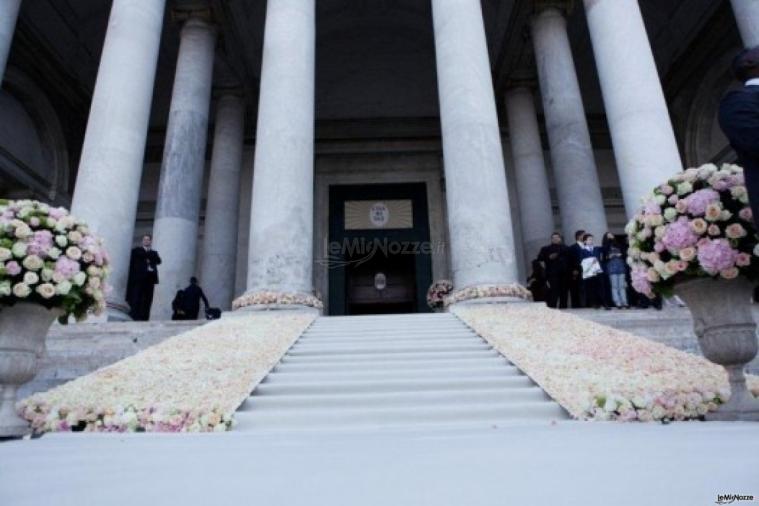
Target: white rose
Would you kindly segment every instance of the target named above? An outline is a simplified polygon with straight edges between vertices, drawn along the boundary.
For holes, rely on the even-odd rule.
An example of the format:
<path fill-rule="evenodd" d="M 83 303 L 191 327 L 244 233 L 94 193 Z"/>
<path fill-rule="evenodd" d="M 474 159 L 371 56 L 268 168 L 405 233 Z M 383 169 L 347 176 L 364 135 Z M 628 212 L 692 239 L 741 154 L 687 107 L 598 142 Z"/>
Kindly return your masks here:
<path fill-rule="evenodd" d="M 23 283 L 18 283 L 13 286 L 13 293 L 15 297 L 21 298 L 25 298 L 29 296 L 31 292 L 31 288 L 27 284 Z"/>
<path fill-rule="evenodd" d="M 670 207 L 664 210 L 664 217 L 666 221 L 670 222 L 674 221 L 677 217 L 678 213 L 676 209 L 672 207 Z"/>
<path fill-rule="evenodd" d="M 52 279 L 55 283 L 59 283 L 65 280 L 65 278 L 62 274 L 58 272 L 54 272 Z"/>
<path fill-rule="evenodd" d="M 31 255 L 23 259 L 22 265 L 27 269 L 32 271 L 36 271 L 41 269 L 44 265 L 44 263 L 40 257 L 36 255 Z"/>
<path fill-rule="evenodd" d="M 3 281 L 1 282 L 0 283 L 0 296 L 10 296 L 12 292 L 11 284 L 10 281 Z"/>
<path fill-rule="evenodd" d="M 85 282 L 86 280 L 86 273 L 85 273 L 81 271 L 74 275 L 73 279 L 73 283 L 78 286 L 82 286 Z"/>
<path fill-rule="evenodd" d="M 26 272 L 23 278 L 23 282 L 29 285 L 33 285 L 39 282 L 39 277 L 36 273 L 32 272 Z"/>
<path fill-rule="evenodd" d="M 11 258 L 12 257 L 12 253 L 10 249 L 6 248 L 0 247 L 0 262 L 5 261 Z"/>
<path fill-rule="evenodd" d="M 43 268 L 40 274 L 41 279 L 46 282 L 50 282 L 53 278 L 54 272 L 52 269 L 47 268 Z"/>
<path fill-rule="evenodd" d="M 25 225 L 19 226 L 15 229 L 15 237 L 21 239 L 27 238 L 33 234 L 32 230 L 28 225 L 24 224 Z"/>
<path fill-rule="evenodd" d="M 54 260 L 58 259 L 62 253 L 61 250 L 55 247 L 51 247 L 48 251 L 47 253 L 48 257 Z"/>
<path fill-rule="evenodd" d="M 48 299 L 53 297 L 56 293 L 56 289 L 51 283 L 45 283 L 40 285 L 36 289 L 37 293 L 39 293 L 44 299 Z"/>
<path fill-rule="evenodd" d="M 94 254 L 88 251 L 83 254 L 82 258 L 84 262 L 89 263 L 93 263 L 95 259 Z"/>
<path fill-rule="evenodd" d="M 63 235 L 56 235 L 55 237 L 55 241 L 58 246 L 62 248 L 66 247 L 68 244 L 68 239 Z"/>
<path fill-rule="evenodd" d="M 14 257 L 19 258 L 21 258 L 25 256 L 27 251 L 27 246 L 25 243 L 17 242 L 15 243 L 14 243 L 11 250 Z"/>
<path fill-rule="evenodd" d="M 89 276 L 100 276 L 101 274 L 101 269 L 96 266 L 92 265 L 87 267 L 86 271 Z"/>
<path fill-rule="evenodd" d="M 70 231 L 68 235 L 68 239 L 71 243 L 78 244 L 82 239 L 82 235 L 80 232 L 76 231 Z"/>
<path fill-rule="evenodd" d="M 96 277 L 92 277 L 90 278 L 89 278 L 87 283 L 90 288 L 96 289 L 100 288 L 101 281 L 100 278 Z"/>
<path fill-rule="evenodd" d="M 49 228 L 55 228 L 57 221 L 55 218 L 49 217 L 46 220 L 46 226 Z"/>
<path fill-rule="evenodd" d="M 81 250 L 78 247 L 72 246 L 66 249 L 66 256 L 67 256 L 73 260 L 77 260 L 77 261 L 81 259 L 82 254 Z"/>
<path fill-rule="evenodd" d="M 681 196 L 692 192 L 694 190 L 693 189 L 692 185 L 688 182 L 684 182 L 677 185 L 677 194 Z"/>
<path fill-rule="evenodd" d="M 72 284 L 68 281 L 64 280 L 56 285 L 56 292 L 61 295 L 68 295 L 72 287 Z"/>

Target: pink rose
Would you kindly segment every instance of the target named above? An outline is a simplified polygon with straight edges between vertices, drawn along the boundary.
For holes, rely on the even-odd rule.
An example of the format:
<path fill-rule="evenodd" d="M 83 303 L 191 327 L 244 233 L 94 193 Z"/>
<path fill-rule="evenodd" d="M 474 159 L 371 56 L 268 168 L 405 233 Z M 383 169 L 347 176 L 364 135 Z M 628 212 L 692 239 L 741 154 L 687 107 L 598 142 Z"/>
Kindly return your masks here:
<path fill-rule="evenodd" d="M 693 260 L 696 256 L 697 252 L 695 248 L 693 247 L 687 247 L 689 248 L 684 248 L 680 251 L 679 255 L 682 261 L 689 262 Z"/>
<path fill-rule="evenodd" d="M 731 239 L 738 239 L 746 236 L 747 233 L 743 226 L 737 223 L 728 226 L 725 231 L 726 236 Z"/>
<path fill-rule="evenodd" d="M 704 219 L 700 218 L 696 218 L 690 222 L 692 228 L 697 234 L 702 235 L 706 232 L 708 225 Z"/>
<path fill-rule="evenodd" d="M 746 207 L 740 210 L 739 214 L 740 218 L 744 220 L 744 221 L 751 222 L 753 221 L 753 216 L 752 211 L 750 207 Z"/>
<path fill-rule="evenodd" d="M 739 275 L 739 271 L 737 268 L 733 267 L 720 272 L 721 277 L 725 279 L 734 279 Z"/>
<path fill-rule="evenodd" d="M 711 236 L 718 236 L 722 233 L 718 225 L 713 224 L 708 226 L 708 234 Z"/>
<path fill-rule="evenodd" d="M 751 263 L 751 255 L 750 255 L 746 253 L 739 253 L 737 256 L 736 261 L 736 265 L 740 267 L 745 267 L 750 265 Z"/>

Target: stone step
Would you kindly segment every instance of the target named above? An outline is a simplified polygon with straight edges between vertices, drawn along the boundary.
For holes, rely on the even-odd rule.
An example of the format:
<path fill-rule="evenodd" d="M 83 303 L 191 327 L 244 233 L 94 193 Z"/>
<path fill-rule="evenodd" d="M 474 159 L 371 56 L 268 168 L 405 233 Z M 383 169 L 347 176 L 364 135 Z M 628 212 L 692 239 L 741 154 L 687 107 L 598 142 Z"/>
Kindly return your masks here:
<path fill-rule="evenodd" d="M 454 359 L 458 357 L 465 358 L 490 358 L 500 356 L 494 349 L 479 349 L 478 350 L 462 351 L 438 351 L 379 353 L 361 353 L 333 355 L 298 355 L 294 356 L 289 354 L 282 358 L 282 363 L 290 363 L 294 361 L 301 363 L 315 362 L 319 363 L 356 362 L 386 362 L 416 360 L 445 360 Z"/>
<path fill-rule="evenodd" d="M 312 338 L 336 340 L 342 339 L 349 340 L 376 339 L 426 338 L 429 337 L 445 337 L 465 335 L 473 335 L 474 333 L 468 329 L 456 328 L 425 328 L 417 330 L 403 327 L 403 329 L 382 329 L 360 330 L 326 331 L 309 330 L 302 338 Z"/>
<path fill-rule="evenodd" d="M 317 346 L 300 348 L 297 344 L 287 354 L 293 358 L 306 355 L 315 356 L 355 355 L 368 354 L 417 353 L 456 352 L 461 352 L 487 350 L 492 349 L 484 341 L 476 342 L 478 341 L 461 340 L 460 344 L 430 345 L 417 344 L 407 345 L 397 345 L 389 344 L 385 346 L 363 346 L 359 345 L 353 346 Z"/>
<path fill-rule="evenodd" d="M 394 407 L 354 408 L 304 409 L 245 411 L 236 413 L 237 430 L 252 430 L 261 431 L 302 429 L 311 430 L 323 428 L 336 429 L 341 427 L 358 428 L 386 428 L 402 426 L 416 426 L 450 424 L 464 422 L 507 423 L 517 420 L 532 420 L 539 421 L 566 419 L 566 413 L 555 403 L 547 401 L 533 401 L 511 402 L 507 401 L 499 403 L 469 404 L 463 410 L 461 404 L 455 402 L 450 404 Z"/>
<path fill-rule="evenodd" d="M 279 409 L 298 409 L 312 407 L 340 407 L 369 408 L 377 406 L 392 406 L 397 407 L 406 406 L 460 404 L 463 410 L 469 404 L 483 404 L 501 402 L 507 400 L 513 402 L 536 401 L 545 401 L 549 399 L 539 387 L 522 387 L 505 389 L 496 387 L 479 389 L 457 390 L 390 392 L 376 392 L 315 394 L 269 395 L 255 395 L 248 398 L 240 408 L 240 411 Z"/>
<path fill-rule="evenodd" d="M 321 362 L 282 361 L 273 369 L 275 373 L 286 372 L 327 371 L 374 370 L 412 370 L 443 369 L 459 367 L 480 367 L 484 368 L 496 366 L 511 365 L 506 359 L 500 356 L 492 356 L 487 358 L 458 358 L 434 360 L 428 359 L 394 361 L 360 362 L 355 363 L 342 361 L 336 362 Z"/>
<path fill-rule="evenodd" d="M 443 376 L 454 378 L 492 377 L 507 376 L 518 376 L 522 374 L 516 367 L 501 365 L 482 367 L 464 367 L 442 368 L 412 370 L 408 369 L 363 370 L 342 371 L 338 370 L 292 372 L 276 372 L 269 375 L 263 383 L 268 384 L 301 383 L 305 381 L 322 382 L 339 382 L 370 381 L 390 379 L 401 381 L 413 381 L 418 379 L 435 378 Z"/>
<path fill-rule="evenodd" d="M 469 378 L 452 378 L 444 377 L 407 379 L 380 379 L 361 381 L 326 381 L 274 382 L 264 381 L 255 388 L 253 395 L 269 395 L 294 394 L 364 392 L 395 392 L 418 391 L 476 389 L 495 387 L 506 388 L 517 388 L 534 386 L 533 382 L 527 377 L 522 375 L 500 375 Z"/>

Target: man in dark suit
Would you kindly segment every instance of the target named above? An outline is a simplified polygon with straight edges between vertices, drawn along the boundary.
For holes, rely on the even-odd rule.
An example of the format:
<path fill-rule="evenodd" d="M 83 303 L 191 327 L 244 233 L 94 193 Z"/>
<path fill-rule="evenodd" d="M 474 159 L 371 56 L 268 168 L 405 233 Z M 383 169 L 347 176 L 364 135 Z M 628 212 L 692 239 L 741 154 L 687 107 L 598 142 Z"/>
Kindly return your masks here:
<path fill-rule="evenodd" d="M 189 320 L 197 320 L 200 308 L 200 302 L 202 298 L 205 309 L 209 309 L 209 303 L 202 289 L 198 284 L 198 281 L 196 277 L 191 277 L 189 286 L 183 289 L 180 303 L 184 314 L 184 319 Z"/>
<path fill-rule="evenodd" d="M 750 203 L 755 220 L 759 220 L 759 47 L 741 51 L 732 64 L 735 77 L 745 86 L 739 89 L 729 92 L 722 100 L 719 110 L 719 121 L 720 125 L 738 156 L 738 163 L 743 166 Z"/>
<path fill-rule="evenodd" d="M 551 235 L 551 244 L 544 247 L 539 252 L 538 259 L 544 267 L 548 289 L 546 300 L 548 306 L 554 308 L 559 308 L 563 309 L 567 308 L 570 275 L 569 264 L 568 251 L 562 237 L 558 232 Z"/>
<path fill-rule="evenodd" d="M 127 287 L 127 301 L 131 309 L 130 316 L 136 321 L 148 321 L 153 298 L 154 286 L 159 282 L 157 266 L 161 264 L 161 259 L 157 252 L 152 249 L 152 237 L 147 234 L 142 237 L 142 244 L 131 251 L 129 277 Z"/>
<path fill-rule="evenodd" d="M 585 230 L 579 230 L 575 232 L 575 243 L 569 246 L 568 259 L 569 269 L 570 273 L 569 288 L 572 308 L 581 308 L 585 306 L 582 282 L 582 269 L 581 264 L 585 247 L 583 239 L 586 234 Z"/>

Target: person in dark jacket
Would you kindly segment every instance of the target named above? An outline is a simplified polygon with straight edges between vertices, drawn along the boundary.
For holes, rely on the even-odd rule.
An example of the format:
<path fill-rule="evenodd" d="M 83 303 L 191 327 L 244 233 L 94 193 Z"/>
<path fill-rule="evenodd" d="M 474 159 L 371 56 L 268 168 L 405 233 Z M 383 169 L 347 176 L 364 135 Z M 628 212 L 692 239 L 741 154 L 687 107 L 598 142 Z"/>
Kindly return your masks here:
<path fill-rule="evenodd" d="M 570 274 L 570 263 L 569 252 L 561 236 L 558 232 L 551 235 L 551 243 L 541 249 L 538 258 L 544 267 L 546 279 L 547 289 L 546 302 L 549 307 L 565 309 L 567 305 L 569 289 Z"/>
<path fill-rule="evenodd" d="M 754 48 L 745 50 L 738 54 L 733 63 L 733 71 L 736 78 L 743 84 L 742 88 L 728 92 L 721 102 L 719 109 L 719 122 L 721 127 L 738 156 L 738 162 L 744 169 L 746 184 L 750 203 L 755 220 L 759 220 L 759 46 Z"/>
<path fill-rule="evenodd" d="M 612 301 L 615 307 L 619 309 L 629 309 L 627 294 L 627 266 L 623 250 L 614 234 L 609 231 L 604 237 L 602 249 L 603 251 L 603 261 L 602 266 L 606 274 L 607 279 Z"/>
<path fill-rule="evenodd" d="M 126 299 L 130 307 L 130 315 L 134 321 L 148 321 L 153 298 L 154 286 L 159 283 L 158 267 L 161 263 L 161 259 L 158 253 L 152 249 L 152 237 L 147 234 L 142 237 L 141 246 L 134 248 L 131 253 Z"/>
<path fill-rule="evenodd" d="M 546 296 L 547 286 L 545 270 L 542 263 L 538 259 L 532 260 L 532 273 L 527 280 L 528 285 L 527 287 L 532 294 L 534 302 L 542 302 L 546 301 Z"/>
<path fill-rule="evenodd" d="M 202 299 L 205 309 L 209 309 L 209 303 L 202 289 L 198 284 L 198 280 L 195 276 L 190 279 L 190 285 L 183 289 L 181 295 L 179 304 L 186 320 L 197 320 L 200 308 L 200 302 Z"/>

